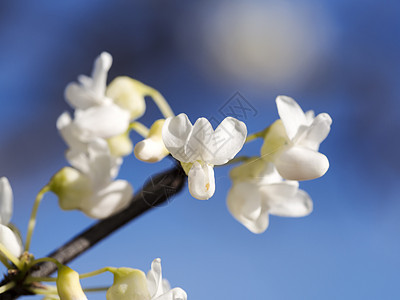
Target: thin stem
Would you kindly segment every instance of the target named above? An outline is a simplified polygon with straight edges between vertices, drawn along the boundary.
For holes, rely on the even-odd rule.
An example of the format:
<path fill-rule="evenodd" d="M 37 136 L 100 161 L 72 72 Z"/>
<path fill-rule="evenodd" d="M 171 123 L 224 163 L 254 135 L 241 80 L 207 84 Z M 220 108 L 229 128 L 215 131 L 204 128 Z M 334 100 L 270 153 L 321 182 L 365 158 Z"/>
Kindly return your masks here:
<path fill-rule="evenodd" d="M 82 279 L 92 277 L 103 273 L 108 271 L 111 272 L 112 272 L 116 269 L 112 267 L 103 267 L 105 268 L 101 268 L 101 269 L 86 273 L 80 274 L 80 279 Z"/>
<path fill-rule="evenodd" d="M 83 291 L 86 292 L 99 292 L 106 291 L 111 287 L 96 287 L 94 288 L 84 288 Z"/>
<path fill-rule="evenodd" d="M 4 245 L 0 243 L 0 252 L 5 256 L 20 270 L 22 270 L 22 266 L 21 261 L 10 252 Z"/>
<path fill-rule="evenodd" d="M 25 281 L 25 283 L 29 284 L 35 282 L 54 282 L 58 279 L 57 278 L 51 277 L 35 277 L 29 276 Z"/>
<path fill-rule="evenodd" d="M 57 259 L 50 257 L 45 257 L 43 258 L 37 259 L 33 261 L 30 265 L 30 267 L 31 267 L 37 264 L 44 262 L 51 262 L 57 265 L 57 268 L 61 267 L 64 265 L 57 260 Z"/>
<path fill-rule="evenodd" d="M 36 220 L 38 208 L 41 201 L 45 193 L 50 190 L 50 187 L 46 184 L 39 192 L 35 200 L 34 205 L 32 209 L 31 216 L 28 224 L 28 228 L 26 241 L 25 246 L 25 251 L 27 251 L 28 252 L 30 247 L 32 235 L 36 224 Z"/>
<path fill-rule="evenodd" d="M 175 115 L 172 110 L 168 103 L 165 99 L 161 94 L 161 93 L 154 89 L 150 87 L 146 87 L 148 88 L 147 93 L 153 100 L 165 118 L 172 117 L 176 116 Z"/>
<path fill-rule="evenodd" d="M 12 289 L 16 284 L 14 281 L 12 281 L 0 287 L 0 294 L 1 294 L 7 291 L 8 290 Z"/>
<path fill-rule="evenodd" d="M 129 130 L 130 129 L 134 130 L 143 137 L 146 138 L 148 136 L 149 130 L 146 126 L 139 122 L 135 121 L 136 122 L 132 122 L 129 126 Z"/>
<path fill-rule="evenodd" d="M 11 269 L 12 267 L 8 262 L 6 258 L 5 257 L 0 255 L 0 260 L 7 269 Z"/>
<path fill-rule="evenodd" d="M 252 141 L 258 138 L 264 138 L 267 134 L 270 129 L 271 126 L 268 127 L 263 130 L 247 136 L 245 143 L 251 142 Z"/>
<path fill-rule="evenodd" d="M 57 289 L 55 287 L 51 286 L 46 286 L 43 288 L 28 288 L 28 291 L 32 292 L 33 294 L 46 295 L 58 295 Z"/>

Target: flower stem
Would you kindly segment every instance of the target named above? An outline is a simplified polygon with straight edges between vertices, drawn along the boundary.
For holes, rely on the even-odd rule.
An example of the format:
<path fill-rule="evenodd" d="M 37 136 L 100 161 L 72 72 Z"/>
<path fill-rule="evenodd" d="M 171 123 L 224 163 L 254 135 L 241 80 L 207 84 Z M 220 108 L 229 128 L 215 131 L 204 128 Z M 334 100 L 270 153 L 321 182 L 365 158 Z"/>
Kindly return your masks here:
<path fill-rule="evenodd" d="M 5 257 L 0 255 L 0 260 L 7 269 L 11 269 L 12 267 L 8 262 L 6 258 Z"/>
<path fill-rule="evenodd" d="M 37 264 L 44 262 L 51 262 L 57 265 L 57 268 L 61 267 L 64 265 L 57 260 L 57 259 L 50 257 L 45 257 L 43 258 L 37 259 L 31 262 L 30 267 L 31 267 Z"/>
<path fill-rule="evenodd" d="M 34 205 L 32 209 L 31 216 L 28 224 L 28 228 L 25 246 L 25 251 L 29 251 L 32 236 L 36 223 L 36 218 L 39 205 L 45 193 L 50 190 L 50 187 L 46 184 L 39 192 L 35 200 Z"/>
<path fill-rule="evenodd" d="M 106 291 L 110 288 L 108 287 L 97 287 L 93 288 L 84 288 L 83 291 L 86 292 L 99 292 Z"/>
<path fill-rule="evenodd" d="M 149 130 L 146 126 L 139 122 L 135 121 L 136 122 L 132 122 L 129 126 L 129 129 L 134 130 L 144 138 L 146 138 L 148 136 Z"/>
<path fill-rule="evenodd" d="M 172 110 L 168 103 L 165 99 L 161 94 L 161 93 L 156 90 L 155 89 L 148 86 L 146 91 L 148 96 L 149 95 L 152 98 L 155 103 L 165 118 L 172 117 L 176 116 L 175 115 Z"/>
<path fill-rule="evenodd" d="M 105 267 L 91 272 L 80 274 L 80 279 L 82 279 L 95 276 L 103 273 L 109 271 L 109 272 L 113 272 L 116 268 L 110 267 Z"/>
<path fill-rule="evenodd" d="M 268 127 L 263 130 L 247 136 L 245 143 L 251 142 L 252 141 L 258 138 L 264 138 L 270 129 L 271 126 Z"/>
<path fill-rule="evenodd" d="M 17 284 L 13 281 L 12 281 L 10 282 L 9 282 L 6 284 L 0 287 L 0 294 L 1 294 L 14 287 Z"/>
<path fill-rule="evenodd" d="M 10 252 L 4 245 L 0 243 L 0 252 L 5 256 L 20 270 L 22 270 L 22 266 L 21 261 Z"/>

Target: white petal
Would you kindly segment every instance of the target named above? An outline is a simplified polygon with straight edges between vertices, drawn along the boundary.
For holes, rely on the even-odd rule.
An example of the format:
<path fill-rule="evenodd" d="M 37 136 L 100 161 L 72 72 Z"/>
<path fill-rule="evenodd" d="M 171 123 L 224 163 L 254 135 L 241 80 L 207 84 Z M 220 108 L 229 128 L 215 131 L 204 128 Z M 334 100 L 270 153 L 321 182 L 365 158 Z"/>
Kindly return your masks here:
<path fill-rule="evenodd" d="M 69 113 L 67 112 L 62 113 L 57 120 L 56 126 L 65 142 L 72 151 L 76 151 L 80 152 L 86 150 L 87 145 L 79 140 L 79 130 L 74 123 L 73 123 Z"/>
<path fill-rule="evenodd" d="M 314 120 L 311 125 L 302 136 L 297 140 L 296 144 L 318 151 L 320 143 L 326 138 L 330 131 L 330 127 L 332 123 L 332 119 L 329 115 L 325 113 L 320 113 Z"/>
<path fill-rule="evenodd" d="M 99 105 L 103 103 L 103 97 L 99 97 L 95 95 L 93 91 L 77 83 L 73 82 L 68 84 L 64 92 L 64 96 L 67 101 L 73 108 L 77 109 L 81 109 L 85 110 L 93 106 Z"/>
<path fill-rule="evenodd" d="M 94 137 L 109 138 L 124 133 L 128 129 L 130 116 L 129 112 L 124 110 L 113 104 L 108 105 L 96 106 L 83 111 L 77 111 L 75 117 L 75 123 L 81 131 L 80 139 L 84 141 L 90 140 Z"/>
<path fill-rule="evenodd" d="M 13 209 L 13 196 L 12 189 L 8 180 L 6 177 L 1 177 L 0 180 L 0 224 L 7 225 L 10 221 L 12 215 Z"/>
<path fill-rule="evenodd" d="M 148 138 L 141 141 L 135 145 L 134 152 L 135 156 L 140 160 L 146 162 L 151 162 L 151 163 L 160 161 L 161 160 L 169 153 L 167 149 L 166 149 L 162 140 L 158 139 L 157 139 Z"/>
<path fill-rule="evenodd" d="M 215 183 L 214 172 L 213 167 L 205 163 L 201 164 L 197 162 L 195 162 L 190 170 L 188 174 L 188 185 L 190 194 L 195 198 L 201 200 L 206 200 L 213 196 L 215 189 Z"/>
<path fill-rule="evenodd" d="M 281 176 L 286 179 L 291 180 L 309 180 L 321 177 L 325 174 L 329 167 L 329 162 L 326 156 L 316 151 L 311 150 L 303 147 L 288 147 L 288 149 L 282 152 L 278 159 L 275 162 L 276 167 Z"/>
<path fill-rule="evenodd" d="M 306 117 L 303 111 L 294 99 L 286 96 L 278 96 L 276 100 L 279 115 L 285 127 L 287 134 L 290 139 L 293 139 L 301 125 L 307 125 Z"/>
<path fill-rule="evenodd" d="M 246 125 L 242 122 L 236 119 L 231 117 L 226 117 L 216 129 L 212 137 L 211 144 L 206 148 L 211 149 L 211 157 L 205 160 L 210 163 L 216 165 L 220 165 L 225 163 L 234 158 L 236 154 L 240 151 L 243 146 L 246 139 L 247 134 L 247 130 Z"/>
<path fill-rule="evenodd" d="M 4 225 L 0 224 L 0 243 L 4 245 L 14 256 L 19 257 L 22 253 L 23 249 L 22 248 L 22 243 L 18 236 L 8 227 Z"/>
<path fill-rule="evenodd" d="M 262 202 L 261 194 L 259 191 L 257 184 L 249 182 L 236 182 L 228 193 L 227 200 L 227 205 L 230 212 L 234 217 L 236 219 L 252 232 L 257 234 L 265 231 L 269 224 L 268 207 L 264 206 Z"/>
<path fill-rule="evenodd" d="M 161 260 L 159 257 L 152 261 L 151 268 L 147 274 L 147 279 L 148 289 L 151 296 L 153 298 L 157 297 L 165 292 L 163 288 L 162 275 Z"/>
<path fill-rule="evenodd" d="M 191 134 L 188 140 L 186 148 L 186 154 L 190 162 L 193 162 L 198 159 L 200 160 L 207 161 L 214 155 L 213 151 L 214 151 L 212 143 L 213 143 L 212 137 L 214 133 L 214 131 L 209 121 L 205 118 L 198 118 L 195 123 Z"/>
<path fill-rule="evenodd" d="M 259 185 L 269 185 L 275 183 L 281 183 L 283 180 L 276 168 L 274 164 L 270 162 L 264 162 L 264 166 L 258 177 L 259 182 Z"/>
<path fill-rule="evenodd" d="M 158 297 L 150 299 L 153 300 L 187 300 L 187 295 L 185 291 L 183 289 L 179 288 L 175 288 L 171 290 L 170 290 L 166 293 Z"/>
<path fill-rule="evenodd" d="M 189 138 L 192 132 L 193 127 L 186 114 L 181 113 L 178 116 L 166 119 L 162 131 L 162 135 L 163 141 L 166 147 L 173 157 L 182 162 L 190 162 L 193 157 L 192 151 L 186 147 Z M 198 158 L 196 156 L 195 160 Z"/>
<path fill-rule="evenodd" d="M 90 217 L 97 219 L 101 219 L 106 218 L 114 214 L 119 212 L 125 208 L 130 204 L 132 198 L 133 192 L 133 188 L 127 181 L 123 180 L 118 180 L 113 182 L 105 188 L 99 191 L 90 199 L 84 203 L 82 203 L 82 211 Z"/>
<path fill-rule="evenodd" d="M 279 194 L 279 199 L 275 199 L 274 203 L 270 206 L 269 213 L 275 215 L 283 217 L 302 217 L 308 215 L 312 212 L 313 206 L 312 201 L 310 197 L 305 191 L 301 190 L 297 190 L 297 192 L 289 197 L 284 196 L 285 192 L 282 190 L 286 188 L 291 189 L 292 187 L 286 185 L 286 187 L 283 183 L 279 185 L 281 185 L 281 194 Z"/>
<path fill-rule="evenodd" d="M 95 61 L 93 70 L 92 74 L 93 82 L 92 88 L 95 94 L 99 96 L 100 97 L 104 95 L 105 93 L 107 77 L 108 72 L 112 64 L 112 57 L 109 53 L 105 52 L 102 52 Z"/>

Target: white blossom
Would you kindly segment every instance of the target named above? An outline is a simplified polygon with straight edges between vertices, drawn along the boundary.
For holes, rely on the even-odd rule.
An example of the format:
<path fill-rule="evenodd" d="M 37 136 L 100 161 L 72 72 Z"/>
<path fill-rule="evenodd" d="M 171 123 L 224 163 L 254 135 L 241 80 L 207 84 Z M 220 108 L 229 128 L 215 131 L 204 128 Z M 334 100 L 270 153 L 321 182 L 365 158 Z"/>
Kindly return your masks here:
<path fill-rule="evenodd" d="M 78 78 L 78 83 L 74 82 L 67 85 L 65 92 L 65 97 L 67 101 L 75 110 L 73 120 L 66 112 L 60 116 L 57 126 L 70 148 L 75 150 L 69 142 L 66 136 L 66 131 L 81 143 L 86 144 L 97 138 L 109 139 L 127 132 L 129 126 L 130 116 L 130 111 L 116 104 L 113 99 L 106 96 L 106 87 L 107 75 L 112 63 L 112 58 L 109 53 L 103 52 L 95 61 L 91 78 L 82 74 Z M 68 118 L 68 128 L 65 123 Z"/>
<path fill-rule="evenodd" d="M 51 190 L 59 196 L 59 203 L 62 209 L 68 210 L 75 209 L 79 209 L 91 218 L 105 218 L 120 211 L 129 205 L 133 192 L 132 186 L 126 180 L 113 180 L 117 175 L 122 159 L 111 155 L 106 142 L 101 139 L 97 139 L 88 144 L 86 152 L 68 152 L 69 161 L 73 168 L 67 167 L 60 170 L 52 179 L 50 185 Z"/>
<path fill-rule="evenodd" d="M 106 296 L 107 300 L 186 300 L 187 296 L 186 292 L 180 288 L 171 289 L 168 281 L 162 278 L 161 260 L 158 258 L 151 263 L 151 269 L 146 276 L 142 271 L 136 269 L 126 268 L 119 268 L 114 271 L 114 283 L 108 290 Z"/>
<path fill-rule="evenodd" d="M 272 163 L 266 163 L 259 159 L 255 159 L 247 164 L 238 167 L 231 172 L 231 176 L 233 179 L 233 185 L 228 194 L 227 199 L 227 206 L 232 215 L 249 230 L 254 233 L 262 233 L 269 227 L 269 214 L 285 217 L 301 217 L 310 214 L 312 210 L 312 201 L 309 196 L 305 191 L 299 189 L 299 182 L 284 180 L 278 173 Z"/>
<path fill-rule="evenodd" d="M 208 199 L 214 194 L 215 188 L 215 182 L 213 166 L 225 164 L 235 156 L 241 149 L 245 141 L 247 133 L 246 125 L 242 122 L 234 118 L 230 117 L 225 118 L 214 131 L 209 121 L 204 118 L 199 118 L 193 126 L 187 116 L 183 113 L 175 117 L 168 118 L 163 126 L 162 135 L 163 140 L 166 147 L 173 157 L 181 162 L 188 176 L 188 184 L 191 195 L 195 198 L 202 200 Z"/>
<path fill-rule="evenodd" d="M 13 194 L 12 189 L 7 178 L 2 176 L 0 179 L 0 243 L 6 247 L 10 253 L 17 257 L 21 255 L 23 250 L 22 243 L 21 239 L 18 233 L 14 232 L 9 226 L 13 210 Z"/>
<path fill-rule="evenodd" d="M 326 113 L 321 113 L 314 118 L 314 112 L 312 111 L 305 113 L 293 99 L 285 96 L 278 96 L 276 100 L 280 119 L 272 125 L 266 136 L 261 152 L 263 158 L 274 163 L 280 175 L 286 179 L 293 180 L 308 180 L 317 178 L 323 176 L 329 168 L 329 162 L 326 156 L 318 152 L 320 144 L 328 135 L 332 121 L 331 117 Z"/>

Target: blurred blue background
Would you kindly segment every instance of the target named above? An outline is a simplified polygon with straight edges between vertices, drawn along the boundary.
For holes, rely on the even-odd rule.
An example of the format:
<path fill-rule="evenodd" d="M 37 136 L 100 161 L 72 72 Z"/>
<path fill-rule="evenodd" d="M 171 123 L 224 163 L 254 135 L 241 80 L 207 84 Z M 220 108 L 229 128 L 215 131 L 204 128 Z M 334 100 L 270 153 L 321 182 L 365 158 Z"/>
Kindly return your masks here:
<path fill-rule="evenodd" d="M 308 217 L 296 219 L 271 217 L 269 230 L 260 235 L 254 235 L 231 217 L 224 204 L 230 184 L 227 167 L 216 169 L 217 191 L 210 201 L 197 201 L 185 190 L 167 205 L 153 210 L 137 219 L 74 261 L 71 266 L 82 273 L 106 266 L 130 266 L 147 271 L 153 258 L 162 257 L 164 275 L 173 285 L 183 287 L 192 299 L 399 299 L 400 241 L 399 160 L 400 100 L 400 2 L 371 0 L 213 1 L 44 1 L 19 1 L 3 0 L 0 4 L 0 176 L 8 176 L 14 190 L 15 206 L 13 222 L 25 233 L 34 196 L 56 171 L 67 164 L 63 154 L 66 148 L 55 127 L 57 117 L 69 108 L 63 97 L 64 87 L 80 74 L 90 74 L 94 58 L 103 51 L 109 51 L 115 59 L 108 79 L 126 74 L 158 89 L 171 104 L 176 113 L 185 112 L 192 121 L 201 116 L 222 119 L 219 110 L 237 91 L 255 108 L 256 113 L 244 117 L 250 133 L 262 129 L 278 118 L 274 100 L 279 93 L 295 98 L 305 110 L 314 109 L 316 113 L 327 112 L 333 117 L 332 132 L 320 148 L 332 164 L 324 178 L 300 184 L 314 200 L 314 212 Z M 65 212 L 58 209 L 56 196 L 47 194 L 39 210 L 39 221 L 33 238 L 32 251 L 38 257 L 45 255 L 93 222 L 79 212 Z M 130 180 L 137 191 L 150 175 L 170 167 L 173 163 L 167 160 L 155 165 L 142 164 L 132 156 L 125 160 L 119 177 Z M 148 125 L 161 114 L 149 100 L 148 110 L 142 121 Z M 111 275 L 81 281 L 85 287 L 111 283 Z M 256 141 L 242 152 L 248 155 L 257 154 L 261 143 Z M 88 294 L 89 299 L 106 299 L 103 293 Z"/>

